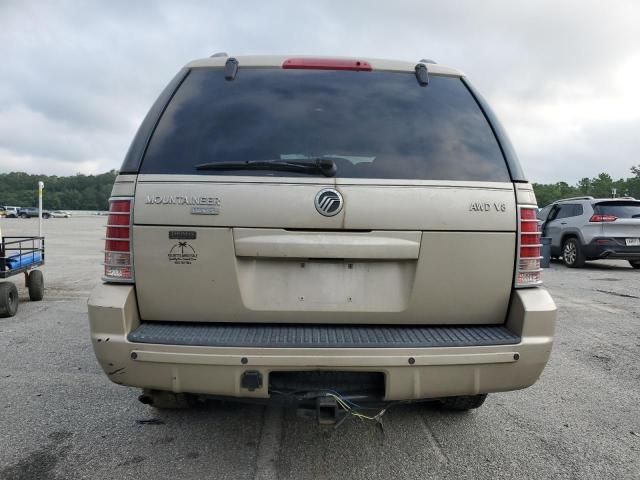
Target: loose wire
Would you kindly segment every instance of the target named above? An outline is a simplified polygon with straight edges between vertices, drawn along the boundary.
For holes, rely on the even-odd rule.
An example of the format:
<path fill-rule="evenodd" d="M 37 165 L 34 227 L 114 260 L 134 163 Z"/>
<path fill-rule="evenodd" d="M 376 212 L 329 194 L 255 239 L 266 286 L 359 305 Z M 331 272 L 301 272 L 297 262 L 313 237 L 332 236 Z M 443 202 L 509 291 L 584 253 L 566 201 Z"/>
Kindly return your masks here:
<path fill-rule="evenodd" d="M 351 415 L 364 420 L 368 420 L 373 421 L 380 422 L 383 415 L 386 413 L 387 409 L 386 407 L 380 410 L 377 414 L 372 416 L 366 415 L 354 410 L 347 402 L 345 398 L 344 400 L 339 394 L 328 391 L 327 390 L 326 395 L 331 397 L 335 399 L 339 406 L 346 412 Z"/>

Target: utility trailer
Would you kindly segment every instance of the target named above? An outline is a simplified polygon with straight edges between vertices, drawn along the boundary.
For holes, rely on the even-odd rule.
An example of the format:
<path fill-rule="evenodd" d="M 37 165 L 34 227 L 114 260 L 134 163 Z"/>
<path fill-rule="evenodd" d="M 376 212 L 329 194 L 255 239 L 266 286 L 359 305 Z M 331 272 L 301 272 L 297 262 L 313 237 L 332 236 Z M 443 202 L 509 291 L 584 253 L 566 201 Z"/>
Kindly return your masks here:
<path fill-rule="evenodd" d="M 10 317 L 16 314 L 18 307 L 18 291 L 16 285 L 10 281 L 1 281 L 8 278 L 23 273 L 25 280 L 25 285 L 28 289 L 30 300 L 35 301 L 42 300 L 44 293 L 44 280 L 42 272 L 36 268 L 45 263 L 45 238 L 40 236 L 22 237 L 9 236 L 2 238 L 0 246 L 0 317 Z"/>

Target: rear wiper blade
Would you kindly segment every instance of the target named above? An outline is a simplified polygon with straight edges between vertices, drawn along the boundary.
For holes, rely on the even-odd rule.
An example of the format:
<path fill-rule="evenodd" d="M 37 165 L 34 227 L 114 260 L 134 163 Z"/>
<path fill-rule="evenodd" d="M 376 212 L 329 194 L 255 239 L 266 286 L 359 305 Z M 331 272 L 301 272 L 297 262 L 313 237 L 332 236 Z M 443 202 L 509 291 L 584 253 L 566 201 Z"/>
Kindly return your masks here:
<path fill-rule="evenodd" d="M 310 161 L 265 160 L 257 160 L 218 162 L 203 163 L 195 166 L 196 170 L 263 170 L 286 171 L 302 173 L 321 173 L 325 176 L 330 177 L 335 176 L 337 169 L 334 160 L 330 158 L 319 157 L 310 159 Z"/>

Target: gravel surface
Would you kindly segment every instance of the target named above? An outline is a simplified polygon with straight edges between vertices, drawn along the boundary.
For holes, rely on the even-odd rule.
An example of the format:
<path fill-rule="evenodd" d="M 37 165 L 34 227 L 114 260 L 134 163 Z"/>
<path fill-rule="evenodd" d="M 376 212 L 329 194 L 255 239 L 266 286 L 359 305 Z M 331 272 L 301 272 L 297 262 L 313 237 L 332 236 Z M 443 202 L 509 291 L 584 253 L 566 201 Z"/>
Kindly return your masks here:
<path fill-rule="evenodd" d="M 99 281 L 104 217 L 80 217 L 44 221 L 47 238 L 46 294 L 44 302 L 30 303 L 21 277 L 14 277 L 20 288 L 21 303 L 17 317 L 0 320 L 0 479 L 133 478 L 251 479 L 500 478 L 640 478 L 640 271 L 631 269 L 626 262 L 595 262 L 575 271 L 553 262 L 544 279 L 559 307 L 557 336 L 551 361 L 538 383 L 527 390 L 491 395 L 479 410 L 464 414 L 447 413 L 428 405 L 397 406 L 386 415 L 384 437 L 374 424 L 348 421 L 335 431 L 277 408 L 238 404 L 211 405 L 187 411 L 157 412 L 137 401 L 138 391 L 110 383 L 95 361 L 88 336 L 86 301 L 91 288 Z M 3 234 L 36 234 L 37 220 L 2 219 Z"/>

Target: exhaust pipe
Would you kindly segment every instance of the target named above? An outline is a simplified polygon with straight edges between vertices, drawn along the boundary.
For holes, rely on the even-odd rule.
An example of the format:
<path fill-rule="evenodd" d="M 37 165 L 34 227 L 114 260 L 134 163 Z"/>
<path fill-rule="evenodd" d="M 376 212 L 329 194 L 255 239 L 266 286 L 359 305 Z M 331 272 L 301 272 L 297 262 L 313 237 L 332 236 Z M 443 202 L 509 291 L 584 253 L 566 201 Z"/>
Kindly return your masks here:
<path fill-rule="evenodd" d="M 188 408 L 196 403 L 196 399 L 193 395 L 182 393 L 176 393 L 168 391 L 149 390 L 145 389 L 137 399 L 142 403 L 160 409 L 183 409 Z"/>

